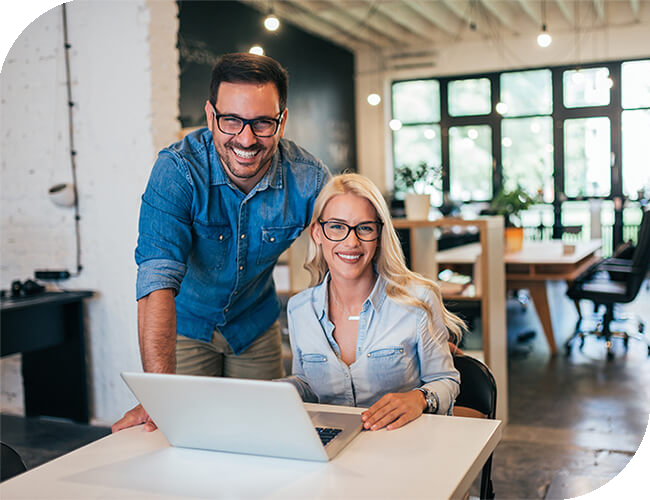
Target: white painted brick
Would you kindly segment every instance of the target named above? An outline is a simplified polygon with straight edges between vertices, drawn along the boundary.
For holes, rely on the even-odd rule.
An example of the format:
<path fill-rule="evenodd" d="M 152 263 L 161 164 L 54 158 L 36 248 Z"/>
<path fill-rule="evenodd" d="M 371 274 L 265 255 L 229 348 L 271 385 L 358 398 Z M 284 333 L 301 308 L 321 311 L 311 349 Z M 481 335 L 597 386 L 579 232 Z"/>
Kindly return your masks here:
<path fill-rule="evenodd" d="M 111 423 L 135 403 L 119 376 L 120 371 L 141 369 L 137 344 L 134 253 L 140 197 L 159 149 L 178 138 L 178 122 L 177 5 L 171 0 L 148 2 L 136 0 L 128 2 L 71 2 L 67 4 L 74 124 L 83 272 L 78 276 L 59 284 L 68 289 L 92 289 L 98 293 L 87 302 L 85 321 L 92 416 L 97 423 Z M 0 123 L 0 286 L 8 288 L 12 280 L 32 277 L 34 270 L 43 268 L 76 270 L 76 252 L 73 210 L 52 205 L 47 190 L 57 183 L 71 182 L 71 174 L 61 6 L 44 14 L 24 30 L 8 54 L 1 74 Z M 1 411 L 23 412 L 20 364 L 14 357 L 1 360 L 2 390 L 0 397 Z"/>

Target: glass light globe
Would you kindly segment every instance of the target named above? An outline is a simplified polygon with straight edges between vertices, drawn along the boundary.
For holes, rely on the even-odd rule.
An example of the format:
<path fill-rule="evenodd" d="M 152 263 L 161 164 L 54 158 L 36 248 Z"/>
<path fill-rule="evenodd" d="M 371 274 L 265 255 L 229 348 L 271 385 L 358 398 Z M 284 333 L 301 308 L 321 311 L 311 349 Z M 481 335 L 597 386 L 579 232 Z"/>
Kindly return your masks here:
<path fill-rule="evenodd" d="M 264 55 L 264 50 L 261 46 L 257 45 L 254 45 L 249 49 L 249 53 L 259 55 Z"/>
<path fill-rule="evenodd" d="M 508 107 L 506 103 L 504 102 L 498 102 L 495 108 L 498 113 L 502 115 L 503 115 L 508 112 Z"/>
<path fill-rule="evenodd" d="M 376 106 L 381 102 L 381 98 L 378 94 L 374 93 L 372 93 L 367 96 L 367 101 L 370 105 L 375 106 Z"/>
<path fill-rule="evenodd" d="M 265 18 L 264 23 L 265 28 L 269 31 L 275 31 L 279 28 L 280 24 L 279 20 L 275 15 L 271 14 Z"/>
<path fill-rule="evenodd" d="M 537 42 L 539 46 L 544 48 L 549 46 L 550 45 L 552 41 L 552 37 L 545 31 L 544 31 L 539 34 L 537 38 Z"/>
<path fill-rule="evenodd" d="M 389 123 L 389 127 L 394 131 L 400 130 L 402 126 L 402 122 L 401 121 L 396 119 L 392 119 Z"/>

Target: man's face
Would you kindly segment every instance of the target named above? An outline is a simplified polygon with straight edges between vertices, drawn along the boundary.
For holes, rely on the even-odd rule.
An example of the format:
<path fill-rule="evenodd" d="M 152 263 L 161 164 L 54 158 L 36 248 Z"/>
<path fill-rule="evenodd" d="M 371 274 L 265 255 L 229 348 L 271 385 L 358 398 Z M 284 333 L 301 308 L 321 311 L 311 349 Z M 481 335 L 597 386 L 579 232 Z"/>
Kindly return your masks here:
<path fill-rule="evenodd" d="M 205 109 L 208 126 L 212 133 L 215 147 L 230 179 L 245 192 L 249 192 L 265 174 L 270 165 L 280 139 L 283 135 L 287 113 L 286 109 L 276 135 L 269 137 L 256 137 L 248 124 L 238 135 L 227 135 L 219 129 L 211 104 L 207 101 Z M 234 115 L 244 119 L 267 118 L 279 118 L 280 114 L 278 90 L 272 82 L 262 84 L 248 83 L 234 83 L 222 82 L 219 86 L 217 100 L 215 107 L 218 114 Z"/>

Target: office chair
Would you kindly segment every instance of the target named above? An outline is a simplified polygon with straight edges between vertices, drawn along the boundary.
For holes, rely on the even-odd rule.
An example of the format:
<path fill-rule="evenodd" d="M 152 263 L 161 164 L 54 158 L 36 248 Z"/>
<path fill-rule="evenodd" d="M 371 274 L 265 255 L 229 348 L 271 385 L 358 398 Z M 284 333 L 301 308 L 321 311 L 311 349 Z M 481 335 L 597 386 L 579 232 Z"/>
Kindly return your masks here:
<path fill-rule="evenodd" d="M 26 467 L 19 455 L 13 448 L 3 442 L 0 442 L 1 451 L 0 460 L 0 482 L 11 478 L 21 473 L 26 471 Z"/>
<path fill-rule="evenodd" d="M 614 316 L 614 308 L 616 304 L 632 302 L 636 297 L 646 276 L 650 262 L 650 207 L 645 207 L 638 234 L 637 245 L 629 259 L 617 257 L 603 259 L 590 267 L 569 286 L 567 294 L 576 304 L 579 315 L 574 334 L 565 344 L 566 355 L 570 355 L 572 344 L 579 338 L 581 350 L 586 335 L 593 334 L 606 341 L 608 361 L 613 359 L 612 342 L 612 337 L 622 337 L 627 350 L 629 337 L 647 342 L 650 357 L 650 339 L 644 335 L 645 325 L 639 319 L 638 324 L 638 334 L 611 330 L 611 322 L 619 319 Z M 605 313 L 594 330 L 588 331 L 582 331 L 583 318 L 578 304 L 581 299 L 591 300 L 594 304 L 594 311 L 597 312 L 605 305 Z"/>
<path fill-rule="evenodd" d="M 496 414 L 496 407 L 497 389 L 495 379 L 487 366 L 480 361 L 470 356 L 464 355 L 454 355 L 453 359 L 455 368 L 459 371 L 461 378 L 460 394 L 456 399 L 454 410 L 454 415 L 461 416 L 477 416 L 485 418 L 494 419 Z M 480 499 L 494 499 L 495 495 L 491 477 L 492 453 L 482 469 L 480 489 Z"/>

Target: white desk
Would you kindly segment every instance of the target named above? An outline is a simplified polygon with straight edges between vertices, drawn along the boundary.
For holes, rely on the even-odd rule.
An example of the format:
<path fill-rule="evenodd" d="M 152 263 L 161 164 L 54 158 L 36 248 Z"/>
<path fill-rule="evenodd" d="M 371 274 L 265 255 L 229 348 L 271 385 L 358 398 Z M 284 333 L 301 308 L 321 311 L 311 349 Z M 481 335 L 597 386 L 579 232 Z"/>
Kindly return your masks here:
<path fill-rule="evenodd" d="M 68 499 L 117 498 L 282 498 L 458 498 L 464 494 L 501 438 L 501 421 L 432 415 L 425 415 L 401 429 L 390 431 L 363 432 L 329 463 L 321 463 L 185 449 L 172 448 L 160 432 L 147 433 L 139 426 L 106 437 L 5 482 L 0 485 L 0 497 L 4 500 L 16 498 L 64 498 Z M 347 412 L 360 413 L 361 409 L 345 408 Z M 340 407 L 318 406 L 323 409 Z"/>

